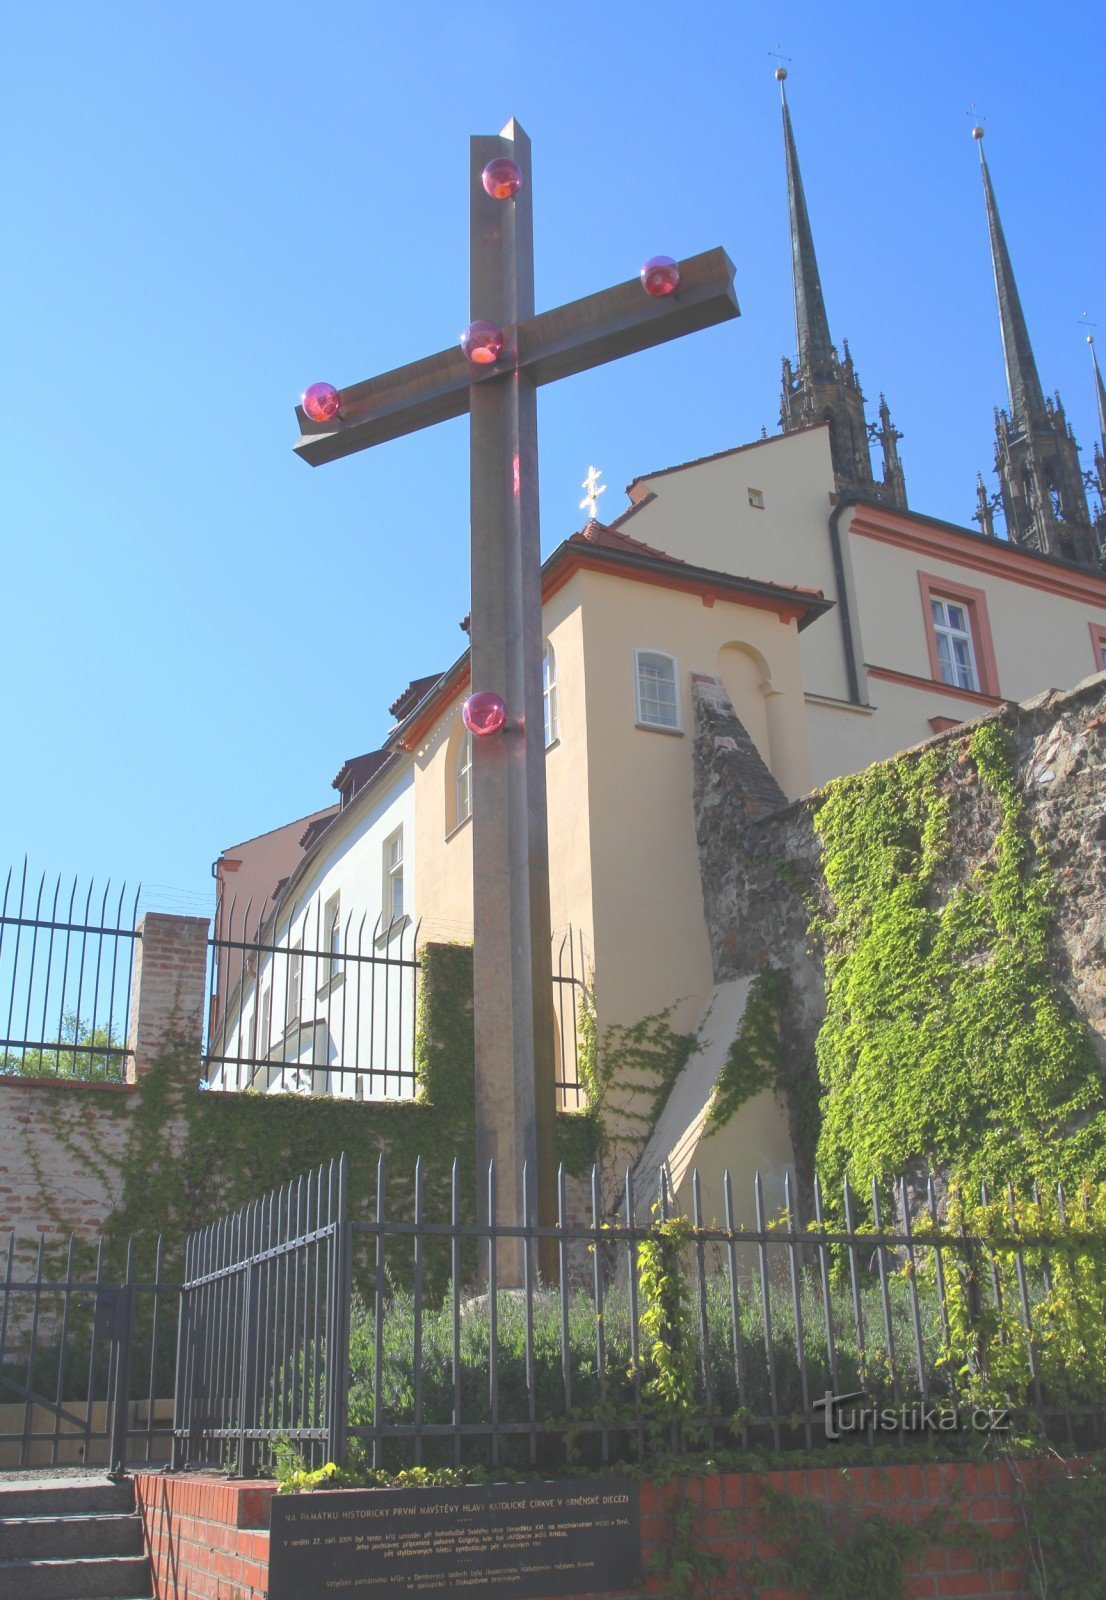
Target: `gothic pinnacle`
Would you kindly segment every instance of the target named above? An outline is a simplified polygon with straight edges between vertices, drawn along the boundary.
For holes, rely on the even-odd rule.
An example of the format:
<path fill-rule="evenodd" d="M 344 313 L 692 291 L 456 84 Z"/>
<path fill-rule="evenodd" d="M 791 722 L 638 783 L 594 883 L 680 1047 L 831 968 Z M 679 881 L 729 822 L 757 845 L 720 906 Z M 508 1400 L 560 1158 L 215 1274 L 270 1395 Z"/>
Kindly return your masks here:
<path fill-rule="evenodd" d="M 986 210 L 1011 412 L 1011 419 L 1016 430 L 1025 433 L 1033 417 L 1044 410 L 1044 398 L 983 147 L 984 129 L 977 124 L 971 131 L 979 146 Z"/>

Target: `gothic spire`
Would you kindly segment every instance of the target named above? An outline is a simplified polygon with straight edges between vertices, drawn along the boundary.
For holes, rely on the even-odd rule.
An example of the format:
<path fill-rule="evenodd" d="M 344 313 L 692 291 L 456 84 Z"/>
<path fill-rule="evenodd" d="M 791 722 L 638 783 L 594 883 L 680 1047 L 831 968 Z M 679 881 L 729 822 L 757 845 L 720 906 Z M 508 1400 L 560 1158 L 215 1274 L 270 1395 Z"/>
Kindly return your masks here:
<path fill-rule="evenodd" d="M 1106 389 L 1101 372 L 1098 365 L 1093 335 L 1087 334 L 1087 342 L 1090 348 L 1096 385 L 1101 451 L 1106 456 Z"/>
<path fill-rule="evenodd" d="M 797 361 L 784 360 L 780 425 L 785 433 L 826 424 L 836 492 L 884 501 L 905 509 L 907 504 L 903 468 L 896 449 L 900 434 L 893 426 L 885 400 L 881 397 L 879 424 L 866 421 L 864 397 L 847 341 L 843 342 L 840 357 L 831 338 L 784 85 L 788 70 L 781 65 L 775 75 L 780 84 L 792 253 L 797 349 Z M 884 477 L 878 482 L 873 475 L 870 445 L 874 439 L 882 445 Z"/>
<path fill-rule="evenodd" d="M 780 85 L 789 206 L 798 361 L 800 365 L 828 363 L 835 359 L 799 166 L 785 88 L 787 69 L 781 66 L 775 72 Z"/>
<path fill-rule="evenodd" d="M 982 142 L 984 129 L 977 127 L 972 131 L 979 144 L 981 166 L 1006 372 L 1011 405 L 1011 419 L 1016 430 L 1024 433 L 1033 417 L 1045 410 L 1044 397 L 1015 280 Z"/>

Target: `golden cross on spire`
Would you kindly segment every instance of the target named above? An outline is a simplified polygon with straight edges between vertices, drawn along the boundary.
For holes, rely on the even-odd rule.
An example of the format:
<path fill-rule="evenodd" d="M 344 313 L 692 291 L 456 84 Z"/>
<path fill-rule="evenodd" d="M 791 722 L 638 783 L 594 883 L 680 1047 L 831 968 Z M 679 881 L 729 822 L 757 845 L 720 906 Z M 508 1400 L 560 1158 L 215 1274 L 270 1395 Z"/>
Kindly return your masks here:
<path fill-rule="evenodd" d="M 585 498 L 579 503 L 580 509 L 588 509 L 589 520 L 596 520 L 598 496 L 606 491 L 607 486 L 598 483 L 603 471 L 589 465 L 586 476 L 581 485 L 586 491 Z"/>

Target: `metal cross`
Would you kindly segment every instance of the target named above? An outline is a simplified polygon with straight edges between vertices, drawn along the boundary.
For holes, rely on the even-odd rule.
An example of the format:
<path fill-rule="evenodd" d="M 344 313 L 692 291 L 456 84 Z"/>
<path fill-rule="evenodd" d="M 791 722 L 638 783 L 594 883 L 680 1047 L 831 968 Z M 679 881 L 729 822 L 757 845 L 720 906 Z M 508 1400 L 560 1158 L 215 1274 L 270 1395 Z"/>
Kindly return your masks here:
<path fill-rule="evenodd" d="M 585 479 L 580 486 L 586 490 L 585 497 L 579 504 L 579 509 L 588 509 L 589 520 L 595 520 L 597 511 L 597 500 L 599 495 L 606 491 L 607 486 L 598 483 L 603 471 L 589 465 Z"/>
<path fill-rule="evenodd" d="M 509 707 L 505 731 L 473 740 L 473 830 L 475 1032 L 478 1173 L 494 1158 L 498 1182 L 495 1211 L 501 1226 L 517 1226 L 526 1214 L 548 1224 L 555 1218 L 555 1126 L 554 1041 L 542 690 L 542 634 L 536 391 L 539 386 L 739 315 L 730 260 L 720 248 L 683 260 L 677 293 L 652 299 L 637 278 L 540 315 L 534 309 L 531 160 L 529 139 L 514 119 L 496 136 L 474 136 L 470 142 L 470 316 L 496 322 L 507 337 L 497 364 L 477 369 L 456 346 L 340 391 L 341 408 L 333 422 L 315 423 L 298 407 L 301 436 L 294 449 L 309 464 L 319 465 L 466 412 L 470 415 L 471 603 L 471 678 L 473 689 L 496 691 Z M 486 163 L 505 155 L 520 167 L 523 183 L 512 201 L 492 199 L 481 182 Z M 500 1282 L 512 1269 L 513 1239 L 499 1240 Z M 491 1203 L 480 1184 L 483 1218 Z"/>

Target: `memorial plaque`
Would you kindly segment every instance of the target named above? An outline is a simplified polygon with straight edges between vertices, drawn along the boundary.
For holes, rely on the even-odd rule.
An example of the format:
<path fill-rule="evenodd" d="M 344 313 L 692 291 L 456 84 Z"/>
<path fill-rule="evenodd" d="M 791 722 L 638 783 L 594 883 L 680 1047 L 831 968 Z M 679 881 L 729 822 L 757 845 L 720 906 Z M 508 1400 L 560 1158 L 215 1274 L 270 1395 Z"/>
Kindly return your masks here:
<path fill-rule="evenodd" d="M 639 1491 L 628 1479 L 603 1477 L 595 1479 L 460 1487 L 317 1492 L 271 1499 L 269 1600 L 404 1600 L 413 1593 L 432 1600 L 478 1590 L 483 1600 L 525 1600 L 625 1588 L 641 1577 Z"/>

